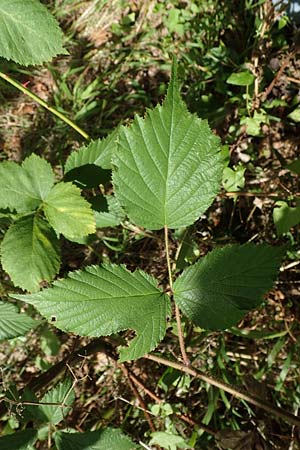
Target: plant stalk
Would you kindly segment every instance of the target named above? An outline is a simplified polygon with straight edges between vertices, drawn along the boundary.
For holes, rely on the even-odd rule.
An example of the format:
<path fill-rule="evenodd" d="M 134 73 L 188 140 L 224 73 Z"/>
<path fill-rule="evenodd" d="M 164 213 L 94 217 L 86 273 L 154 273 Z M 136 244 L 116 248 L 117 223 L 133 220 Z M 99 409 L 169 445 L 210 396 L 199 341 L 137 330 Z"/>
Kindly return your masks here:
<path fill-rule="evenodd" d="M 203 372 L 191 367 L 159 357 L 152 355 L 145 355 L 144 358 L 175 369 L 188 374 L 222 390 L 229 393 L 235 397 L 246 401 L 259 408 L 260 408 L 273 415 L 280 418 L 293 425 L 300 427 L 300 418 L 280 408 L 247 393 L 222 381 L 207 375 Z"/>
<path fill-rule="evenodd" d="M 190 366 L 190 362 L 188 358 L 186 353 L 183 332 L 181 320 L 180 311 L 178 307 L 175 302 L 175 314 L 178 331 L 178 336 L 180 349 L 183 361 L 186 366 Z M 169 252 L 168 228 L 165 224 L 164 229 L 164 236 L 166 256 L 168 271 L 169 283 L 172 295 L 173 293 L 173 282 L 171 264 Z"/>
<path fill-rule="evenodd" d="M 0 77 L 9 83 L 23 93 L 31 98 L 43 107 L 59 118 L 67 124 L 83 137 L 86 140 L 90 140 L 90 136 L 70 119 L 53 107 L 47 104 L 48 103 L 32 92 L 20 83 L 15 80 L 8 75 L 0 71 Z"/>

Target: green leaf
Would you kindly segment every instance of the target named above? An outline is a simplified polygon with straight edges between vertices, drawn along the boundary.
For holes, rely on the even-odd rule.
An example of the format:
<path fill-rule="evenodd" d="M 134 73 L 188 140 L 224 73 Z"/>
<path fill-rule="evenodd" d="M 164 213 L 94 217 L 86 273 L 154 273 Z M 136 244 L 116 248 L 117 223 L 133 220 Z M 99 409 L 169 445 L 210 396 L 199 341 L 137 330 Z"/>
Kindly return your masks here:
<path fill-rule="evenodd" d="M 228 167 L 225 168 L 223 172 L 223 177 L 222 182 L 224 189 L 228 192 L 234 192 L 239 191 L 244 188 L 245 183 L 245 179 L 244 175 L 246 168 L 240 165 L 238 165 L 232 169 Z"/>
<path fill-rule="evenodd" d="M 68 158 L 65 165 L 65 174 L 76 168 L 88 165 L 92 165 L 100 167 L 103 169 L 111 169 L 111 165 L 112 153 L 116 148 L 119 129 L 118 126 L 113 132 L 103 139 L 98 139 L 92 142 L 86 147 L 82 147 L 77 151 L 73 151 Z"/>
<path fill-rule="evenodd" d="M 298 107 L 292 111 L 287 117 L 297 123 L 299 123 L 300 121 L 300 107 Z"/>
<path fill-rule="evenodd" d="M 286 166 L 287 169 L 299 175 L 300 175 L 300 159 L 296 159 L 290 163 Z"/>
<path fill-rule="evenodd" d="M 75 399 L 75 395 L 74 391 L 72 387 L 72 381 L 68 378 L 62 382 L 58 384 L 50 390 L 40 399 L 40 403 L 59 403 L 59 405 L 51 405 L 41 404 L 37 407 L 38 406 L 31 406 L 31 410 L 38 420 L 42 422 L 46 422 L 50 424 L 55 425 L 62 421 L 68 414 Z"/>
<path fill-rule="evenodd" d="M 33 446 L 37 439 L 37 431 L 32 429 L 27 429 L 22 431 L 18 431 L 12 434 L 6 436 L 0 437 L 0 446 L 1 450 L 33 450 Z"/>
<path fill-rule="evenodd" d="M 240 86 L 249 86 L 253 84 L 254 80 L 254 76 L 248 71 L 242 71 L 244 72 L 232 73 L 227 80 L 227 83 L 230 84 Z"/>
<path fill-rule="evenodd" d="M 273 218 L 274 222 L 278 235 L 282 235 L 284 233 L 288 232 L 291 228 L 300 223 L 300 205 L 296 207 L 289 207 L 287 203 L 283 201 L 279 201 L 275 203 L 275 207 L 273 211 Z"/>
<path fill-rule="evenodd" d="M 187 443 L 186 445 L 185 441 L 182 436 L 181 436 L 177 434 L 173 434 L 168 432 L 154 432 L 152 433 L 151 434 L 152 438 L 150 442 L 150 445 L 158 445 L 163 448 L 169 450 L 185 449 L 189 449 L 191 448 Z"/>
<path fill-rule="evenodd" d="M 86 189 L 96 187 L 100 185 L 105 185 L 111 178 L 111 170 L 105 170 L 98 166 L 90 164 L 87 164 L 74 169 L 65 174 L 64 181 L 71 181 L 75 183 L 79 187 L 82 189 Z"/>
<path fill-rule="evenodd" d="M 82 336 L 103 336 L 129 329 L 136 331 L 136 337 L 130 341 L 129 346 L 120 348 L 121 361 L 136 359 L 153 350 L 164 337 L 166 330 L 166 317 L 170 311 L 169 297 L 156 287 L 156 280 L 142 271 L 130 272 L 123 266 L 111 265 L 105 265 L 101 267 L 91 266 L 84 269 L 70 273 L 67 279 L 54 282 L 54 287 L 50 289 L 45 289 L 38 293 L 30 295 L 14 295 L 14 297 L 34 305 L 39 311 L 44 316 L 55 326 L 65 331 L 73 332 Z"/>
<path fill-rule="evenodd" d="M 18 336 L 22 336 L 30 330 L 34 329 L 39 323 L 39 321 L 33 319 L 27 315 L 23 313 L 19 313 L 17 307 L 10 303 L 0 301 L 0 340 L 10 339 Z"/>
<path fill-rule="evenodd" d="M 7 231 L 1 245 L 1 261 L 3 268 L 9 275 L 15 286 L 18 286 L 29 291 L 34 291 L 39 289 L 39 283 L 44 280 L 51 281 L 58 272 L 60 265 L 60 256 L 59 243 L 56 235 L 54 231 L 47 222 L 37 215 L 31 215 L 22 218 L 14 222 Z"/>
<path fill-rule="evenodd" d="M 186 269 L 174 284 L 174 299 L 182 311 L 197 325 L 203 328 L 212 330 L 225 329 L 235 324 L 251 309 L 256 307 L 261 303 L 263 295 L 272 287 L 279 268 L 284 249 L 262 244 L 257 246 L 253 244 L 235 245 L 215 249 L 194 265 Z"/>
<path fill-rule="evenodd" d="M 58 450 L 138 450 L 142 448 L 135 444 L 118 429 L 108 428 L 104 430 L 90 431 L 83 433 L 78 433 L 56 432 L 54 436 L 56 447 L 57 445 Z"/>
<path fill-rule="evenodd" d="M 1 31 L 0 38 L 0 56 L 26 66 L 33 64 L 41 64 L 52 59 L 55 56 L 59 54 L 67 54 L 66 50 L 62 47 L 62 33 L 56 20 L 40 2 L 36 0 L 0 0 L 0 27 Z"/>
<path fill-rule="evenodd" d="M 21 212 L 32 211 L 37 208 L 48 194 L 54 183 L 54 175 L 50 164 L 45 160 L 34 154 L 25 159 L 21 166 L 14 162 L 8 161 L 0 163 L 0 208 L 7 208 Z"/>
<path fill-rule="evenodd" d="M 113 227 L 118 226 L 125 217 L 125 214 L 118 201 L 116 197 L 112 195 L 107 196 L 96 196 L 91 199 L 90 200 L 94 212 L 96 223 L 96 227 L 98 228 Z"/>
<path fill-rule="evenodd" d="M 61 182 L 53 187 L 50 192 L 44 203 L 44 211 L 47 218 L 52 227 L 56 230 L 57 233 L 61 233 L 72 238 L 83 237 L 96 231 L 94 215 L 89 203 L 82 197 L 80 189 L 71 183 L 67 183 Z"/>
<path fill-rule="evenodd" d="M 148 111 L 148 116 L 144 119 L 137 116 L 130 127 L 121 127 L 119 134 L 119 148 L 113 155 L 113 163 L 115 167 L 113 178 L 117 197 L 132 221 L 141 226 L 151 229 L 161 229 L 166 225 L 170 228 L 178 228 L 192 224 L 211 204 L 219 190 L 223 168 L 223 161 L 221 153 L 219 140 L 211 131 L 207 123 L 189 113 L 179 94 L 177 83 L 177 68 L 174 62 L 172 76 L 165 101 L 154 109 Z"/>

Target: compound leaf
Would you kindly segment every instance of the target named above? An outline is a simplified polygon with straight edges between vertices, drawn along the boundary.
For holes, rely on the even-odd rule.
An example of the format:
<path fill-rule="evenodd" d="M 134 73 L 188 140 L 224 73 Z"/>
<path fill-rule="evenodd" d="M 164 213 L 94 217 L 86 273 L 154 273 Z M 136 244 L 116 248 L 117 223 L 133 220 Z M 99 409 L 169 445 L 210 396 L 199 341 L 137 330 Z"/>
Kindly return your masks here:
<path fill-rule="evenodd" d="M 111 164 L 112 154 L 117 144 L 117 140 L 119 129 L 120 128 L 116 128 L 113 132 L 103 139 L 98 139 L 92 142 L 86 147 L 82 147 L 77 151 L 73 151 L 68 158 L 65 165 L 65 174 L 76 168 L 88 165 L 92 165 L 100 167 L 103 169 L 111 169 Z"/>
<path fill-rule="evenodd" d="M 149 111 L 145 120 L 137 116 L 130 127 L 122 127 L 119 132 L 119 139 L 117 151 L 113 155 L 113 180 L 118 198 L 132 222 L 150 229 L 161 229 L 166 225 L 170 228 L 177 228 L 190 225 L 209 207 L 219 190 L 224 164 L 222 158 L 219 139 L 213 134 L 206 122 L 189 113 L 180 96 L 177 84 L 177 68 L 174 62 L 172 72 L 172 76 L 165 101 L 154 109 Z"/>
<path fill-rule="evenodd" d="M 33 64 L 41 64 L 52 59 L 55 56 L 59 54 L 67 54 L 66 50 L 62 47 L 62 33 L 56 20 L 50 13 L 45 6 L 41 4 L 38 0 L 0 0 L 0 27 L 1 31 L 0 38 L 0 56 L 26 66 Z"/>
<path fill-rule="evenodd" d="M 14 284 L 29 291 L 36 291 L 39 287 L 39 283 L 44 280 L 51 281 L 58 271 L 60 266 L 60 256 L 58 239 L 54 231 L 47 222 L 37 215 L 31 215 L 22 218 L 14 222 L 7 231 L 1 245 L 1 261 L 3 268 L 10 276 Z"/>
<path fill-rule="evenodd" d="M 54 282 L 54 287 L 50 289 L 45 289 L 36 294 L 26 295 L 14 295 L 14 297 L 34 305 L 38 311 L 56 326 L 64 331 L 73 332 L 82 336 L 103 336 L 129 329 L 136 331 L 136 337 L 130 341 L 129 346 L 120 348 L 121 361 L 136 359 L 153 350 L 164 337 L 166 329 L 166 317 L 169 313 L 170 306 L 169 297 L 156 287 L 156 280 L 142 271 L 130 272 L 123 266 L 111 265 L 105 265 L 101 267 L 93 266 L 70 273 L 68 278 Z"/>
<path fill-rule="evenodd" d="M 246 244 L 244 245 L 229 245 L 211 252 L 194 265 L 186 269 L 174 284 L 174 299 L 183 312 L 197 325 L 203 328 L 212 330 L 225 329 L 235 324 L 251 309 L 258 306 L 262 302 L 262 297 L 272 286 L 279 268 L 284 249 L 263 245 Z"/>
<path fill-rule="evenodd" d="M 67 183 L 61 182 L 54 186 L 44 202 L 44 211 L 47 218 L 52 227 L 56 230 L 57 233 L 61 233 L 72 238 L 83 237 L 96 231 L 94 215 L 90 205 L 81 195 L 80 189 L 71 183 Z"/>
<path fill-rule="evenodd" d="M 300 223 L 300 205 L 295 207 L 289 207 L 287 203 L 283 201 L 278 201 L 275 205 L 273 212 L 273 218 L 278 235 L 288 232 L 291 228 Z"/>
<path fill-rule="evenodd" d="M 30 330 L 36 327 L 39 323 L 39 321 L 33 319 L 26 314 L 22 313 L 19 313 L 17 307 L 11 303 L 5 302 L 0 302 L 0 340 L 8 339 L 23 335 Z"/>
<path fill-rule="evenodd" d="M 26 430 L 14 432 L 14 433 L 9 435 L 0 437 L 0 446 L 1 450 L 33 450 L 33 446 L 37 439 L 37 430 L 30 429 L 26 429 Z"/>
<path fill-rule="evenodd" d="M 56 446 L 57 446 L 58 450 L 105 450 L 137 450 L 142 448 L 135 444 L 126 436 L 122 433 L 120 429 L 107 428 L 104 430 L 89 431 L 84 433 L 78 433 L 56 432 L 54 437 Z"/>
<path fill-rule="evenodd" d="M 34 154 L 25 159 L 21 166 L 14 162 L 10 161 L 5 161 L 0 164 L 0 208 L 14 210 L 21 212 L 33 211 L 37 208 L 48 194 L 54 183 L 54 175 L 51 166 L 47 161 L 36 155 Z"/>

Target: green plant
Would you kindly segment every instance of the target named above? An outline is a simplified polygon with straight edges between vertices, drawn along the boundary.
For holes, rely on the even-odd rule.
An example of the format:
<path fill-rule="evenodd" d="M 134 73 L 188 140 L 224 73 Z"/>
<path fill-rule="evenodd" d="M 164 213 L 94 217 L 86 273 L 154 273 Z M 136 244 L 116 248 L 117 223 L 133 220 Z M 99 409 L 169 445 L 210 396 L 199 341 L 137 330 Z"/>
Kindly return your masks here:
<path fill-rule="evenodd" d="M 4 194 L 1 198 L 4 218 L 14 221 L 4 237 L 2 244 L 2 262 L 15 284 L 33 292 L 26 295 L 12 293 L 10 297 L 34 306 L 49 323 L 66 332 L 91 337 L 112 336 L 106 341 L 108 355 L 118 348 L 121 362 L 143 358 L 166 366 L 195 379 L 199 379 L 299 426 L 299 418 L 192 367 L 194 355 L 187 351 L 185 341 L 187 327 L 195 327 L 199 330 L 224 330 L 232 327 L 250 310 L 260 305 L 264 294 L 272 287 L 285 249 L 262 244 L 227 245 L 213 250 L 187 267 L 179 274 L 176 257 L 172 260 L 170 249 L 170 230 L 186 229 L 204 214 L 219 192 L 225 164 L 219 140 L 211 131 L 206 122 L 189 113 L 180 96 L 177 79 L 177 65 L 174 61 L 170 84 L 164 102 L 148 112 L 144 119 L 137 115 L 131 125 L 117 129 L 105 139 L 96 141 L 70 155 L 66 163 L 64 180 L 54 184 L 54 176 L 48 163 L 34 154 L 26 159 L 21 166 L 11 162 L 2 163 L 0 167 Z M 130 223 L 157 232 L 157 241 L 162 238 L 168 276 L 158 279 L 137 268 L 133 273 L 123 265 L 109 264 L 89 266 L 71 273 L 67 277 L 53 283 L 53 287 L 37 291 L 41 280 L 50 281 L 58 271 L 57 233 L 76 240 L 87 236 L 95 231 L 97 216 L 72 181 L 85 189 L 96 189 L 110 180 L 111 169 L 114 194 L 106 197 L 88 191 L 90 203 L 95 211 L 98 200 L 107 202 L 108 211 L 99 218 L 114 226 L 124 220 L 126 215 Z M 22 405 L 24 409 L 23 423 L 33 420 L 39 436 L 34 429 L 22 430 L 0 439 L 2 447 L 21 449 L 33 446 L 37 438 L 48 441 L 48 448 L 52 447 L 53 439 L 58 450 L 67 450 L 74 447 L 89 448 L 93 445 L 108 449 L 108 441 L 115 449 L 138 448 L 117 430 L 100 430 L 78 433 L 56 429 L 73 403 L 73 385 L 66 379 L 37 400 L 31 392 L 25 392 L 20 400 L 9 388 L 2 391 L 1 402 L 15 406 Z M 157 443 L 168 448 L 187 448 L 194 443 L 188 443 L 172 429 L 162 433 L 153 433 L 151 443 Z M 177 329 L 180 352 L 175 344 L 171 350 L 178 360 L 162 357 L 164 349 L 162 341 L 174 314 L 173 327 Z M 234 173 L 227 170 L 223 183 L 231 176 L 233 185 L 240 189 L 244 181 L 242 168 Z M 30 246 L 26 259 L 13 260 L 12 255 L 22 246 L 26 248 L 35 238 L 38 244 L 33 252 Z M 5 338 L 10 337 L 8 331 L 13 321 L 8 314 L 2 326 L 6 332 Z M 21 273 L 30 260 L 31 279 Z M 11 310 L 10 302 L 3 302 L 2 308 Z M 157 354 L 149 354 L 159 346 L 162 351 Z M 126 330 L 134 331 L 135 336 L 125 334 Z M 94 352 L 100 349 L 95 340 Z M 183 325 L 181 312 L 185 315 Z"/>

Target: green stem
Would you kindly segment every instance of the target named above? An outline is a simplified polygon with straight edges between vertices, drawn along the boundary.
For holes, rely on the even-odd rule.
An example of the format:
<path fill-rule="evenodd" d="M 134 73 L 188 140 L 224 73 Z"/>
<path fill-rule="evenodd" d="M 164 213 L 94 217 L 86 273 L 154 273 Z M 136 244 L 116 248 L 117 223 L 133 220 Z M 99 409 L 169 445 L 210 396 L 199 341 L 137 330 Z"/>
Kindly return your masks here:
<path fill-rule="evenodd" d="M 186 353 L 183 333 L 180 313 L 179 309 L 176 303 L 175 304 L 175 314 L 178 332 L 178 336 L 180 349 L 183 361 L 186 366 L 189 366 L 190 362 L 188 358 Z M 171 292 L 173 295 L 173 284 L 171 264 L 169 252 L 168 228 L 165 224 L 164 229 L 164 236 L 166 256 L 168 271 L 170 290 L 171 288 Z"/>
<path fill-rule="evenodd" d="M 49 105 L 45 101 L 8 75 L 0 71 L 0 77 L 9 83 L 23 93 L 31 98 L 43 107 L 59 118 L 71 127 L 85 139 L 90 141 L 90 136 L 83 130 L 71 120 L 67 118 L 64 114 L 60 112 L 53 107 Z"/>
<path fill-rule="evenodd" d="M 262 409 L 271 414 L 284 420 L 293 425 L 300 426 L 300 418 L 280 408 L 247 393 L 224 382 L 207 375 L 203 372 L 191 367 L 174 362 L 151 354 L 152 355 L 146 355 L 142 357 L 155 362 L 175 369 L 188 374 L 222 390 L 229 393 L 235 397 L 244 400 L 257 407 Z"/>

